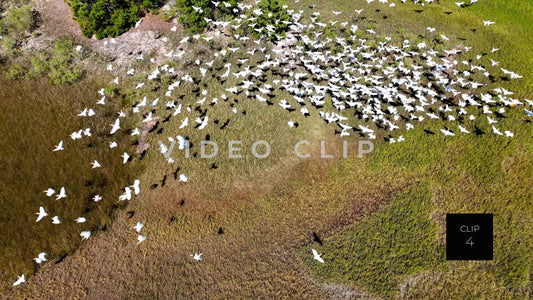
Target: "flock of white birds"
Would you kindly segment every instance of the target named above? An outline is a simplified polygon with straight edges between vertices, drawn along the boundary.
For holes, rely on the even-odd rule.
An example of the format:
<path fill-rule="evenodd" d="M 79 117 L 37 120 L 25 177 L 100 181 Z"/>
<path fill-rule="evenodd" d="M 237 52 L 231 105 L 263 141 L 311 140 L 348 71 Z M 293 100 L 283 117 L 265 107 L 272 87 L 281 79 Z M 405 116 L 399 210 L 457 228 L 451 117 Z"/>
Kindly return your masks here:
<path fill-rule="evenodd" d="M 512 97 L 513 93 L 502 87 L 493 86 L 496 78 L 520 79 L 520 75 L 498 66 L 499 62 L 480 54 L 471 60 L 460 60 L 460 53 L 472 51 L 471 47 L 451 47 L 442 51 L 433 50 L 424 42 L 412 45 L 408 40 L 395 44 L 390 36 L 378 43 L 375 30 L 359 28 L 357 24 L 334 21 L 320 21 L 320 13 L 315 12 L 308 18 L 303 18 L 303 11 L 288 10 L 292 20 L 283 22 L 290 28 L 285 36 L 277 36 L 273 25 L 257 27 L 256 18 L 265 13 L 255 6 L 240 4 L 233 9 L 242 14 L 230 22 L 222 22 L 206 19 L 211 28 L 227 31 L 240 46 L 216 51 L 210 61 L 196 60 L 193 68 L 181 71 L 186 73 L 177 77 L 177 70 L 166 65 L 161 65 L 152 59 L 153 68 L 143 81 L 135 83 L 131 88 L 143 91 L 146 82 L 159 80 L 163 75 L 176 79 L 167 88 L 164 99 L 149 100 L 145 97 L 128 110 L 121 110 L 109 130 L 109 149 L 117 147 L 114 135 L 121 131 L 121 121 L 129 115 L 142 114 L 142 121 L 137 128 L 128 131 L 131 136 L 140 135 L 148 122 L 164 119 L 156 113 L 172 111 L 165 119 L 178 118 L 179 130 L 192 125 L 198 130 L 214 125 L 205 109 L 192 109 L 194 105 L 215 107 L 218 103 L 229 103 L 235 116 L 241 115 L 236 97 L 243 97 L 260 105 L 269 105 L 307 116 L 315 112 L 327 123 L 337 124 L 340 136 L 355 135 L 370 139 L 380 136 L 389 143 L 403 142 L 407 139 L 397 132 L 422 126 L 422 120 L 444 120 L 447 125 L 439 130 L 445 137 L 480 131 L 474 120 L 481 119 L 489 124 L 493 135 L 511 139 L 515 133 L 498 126 L 498 121 L 510 107 L 524 104 Z M 215 78 L 223 84 L 232 76 L 240 84 L 224 86 L 224 94 L 212 95 L 205 89 L 187 99 L 176 100 L 174 93 L 182 86 L 199 86 L 202 79 Z M 167 59 L 179 60 L 194 47 L 194 43 L 208 43 L 218 36 L 197 34 L 183 38 L 174 49 L 165 55 Z M 98 106 L 106 106 L 106 96 L 103 87 L 94 108 L 86 108 L 77 115 L 89 118 L 99 113 Z M 135 180 L 131 186 L 126 186 L 117 201 L 127 201 L 141 192 L 140 180 Z M 263 35 L 259 39 L 230 33 L 244 25 Z M 45 189 L 45 195 L 60 200 L 67 198 L 67 189 L 61 186 L 58 193 L 54 188 Z M 72 132 L 70 137 L 73 141 L 91 135 L 91 127 Z M 139 245 L 148 238 L 140 233 L 145 225 L 138 221 L 134 227 Z M 324 34 L 324 28 L 344 28 L 345 34 L 331 37 Z M 49 216 L 44 206 L 39 206 L 36 222 L 43 222 Z M 38 265 L 46 261 L 46 252 L 40 252 L 34 260 Z M 87 167 L 98 168 L 106 167 L 95 159 L 87 163 Z M 124 165 L 130 161 L 131 154 L 125 152 L 119 156 Z M 427 39 L 436 38 L 435 28 L 427 27 Z M 312 249 L 313 259 L 321 263 L 325 262 L 316 250 Z M 185 137 L 177 135 L 180 150 L 186 147 Z M 187 183 L 188 175 L 175 173 L 174 178 Z M 81 230 L 81 239 L 90 239 L 91 231 Z M 59 152 L 65 150 L 63 140 L 52 151 Z M 62 220 L 56 215 L 49 221 L 59 226 Z M 82 226 L 88 220 L 81 216 L 74 220 Z M 23 273 L 13 285 L 17 286 L 26 280 Z M 202 260 L 202 253 L 195 253 L 190 256 L 197 261 Z M 128 69 L 126 76 L 138 75 L 135 69 Z M 291 96 L 283 100 L 276 97 L 282 92 Z M 237 58 L 238 64 L 228 62 L 229 55 Z M 258 64 L 250 64 L 254 57 L 262 56 Z M 213 66 L 222 60 L 225 66 L 217 69 Z M 175 158 L 168 156 L 168 164 L 175 164 Z M 297 123 L 289 119 L 288 126 L 295 127 Z M 95 195 L 93 201 L 102 201 L 102 196 Z M 438 34 L 441 40 L 450 40 L 443 34 Z M 109 64 L 107 71 L 114 72 L 115 67 Z M 360 15 L 365 9 L 359 9 L 353 13 Z M 162 154 L 169 150 L 161 144 Z M 495 24 L 490 21 L 483 21 L 483 25 Z M 113 81 L 118 86 L 120 78 L 116 77 Z M 414 0 L 421 4 L 434 2 Z M 457 2 L 457 6 L 465 6 L 464 2 Z M 525 109 L 528 115 L 533 116 L 532 111 Z M 530 100 L 525 99 L 528 105 L 533 105 Z M 388 0 L 378 0 L 386 5 Z M 334 16 L 342 14 L 334 10 Z M 137 59 L 144 59 L 141 53 Z"/>

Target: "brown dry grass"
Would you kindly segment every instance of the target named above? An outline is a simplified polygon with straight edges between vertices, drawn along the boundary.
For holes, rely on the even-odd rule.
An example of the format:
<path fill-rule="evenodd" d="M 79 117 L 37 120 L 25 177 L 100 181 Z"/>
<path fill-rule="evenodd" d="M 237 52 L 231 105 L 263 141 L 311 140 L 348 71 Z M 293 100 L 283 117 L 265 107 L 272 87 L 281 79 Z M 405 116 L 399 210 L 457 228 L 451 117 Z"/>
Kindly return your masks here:
<path fill-rule="evenodd" d="M 13 291 L 12 297 L 36 294 L 48 299 L 69 297 L 74 298 L 164 298 L 211 299 L 268 297 L 309 299 L 326 298 L 332 292 L 310 278 L 301 262 L 296 249 L 310 241 L 312 231 L 325 235 L 333 229 L 356 221 L 398 193 L 408 182 L 390 174 L 371 174 L 366 171 L 364 160 L 352 160 L 345 162 L 311 159 L 295 164 L 283 170 L 288 176 L 275 176 L 271 173 L 264 174 L 262 183 L 267 186 L 276 186 L 291 177 L 294 183 L 282 185 L 282 190 L 252 189 L 238 181 L 237 186 L 243 185 L 234 196 L 222 192 L 220 201 L 207 201 L 191 191 L 209 188 L 213 194 L 225 188 L 200 183 L 189 186 L 174 186 L 163 190 L 145 190 L 142 198 L 132 201 L 127 210 L 136 210 L 135 218 L 128 219 L 125 211 L 119 211 L 112 230 L 92 238 L 74 255 L 57 265 L 48 264 L 27 284 Z M 136 235 L 132 228 L 137 219 L 145 222 L 147 240 L 139 246 L 135 246 Z M 194 262 L 189 255 L 195 252 L 203 252 L 203 262 Z M 220 226 L 224 229 L 223 235 L 216 234 Z M 186 199 L 184 207 L 178 204 L 182 198 Z M 329 180 L 330 175 L 338 180 Z"/>

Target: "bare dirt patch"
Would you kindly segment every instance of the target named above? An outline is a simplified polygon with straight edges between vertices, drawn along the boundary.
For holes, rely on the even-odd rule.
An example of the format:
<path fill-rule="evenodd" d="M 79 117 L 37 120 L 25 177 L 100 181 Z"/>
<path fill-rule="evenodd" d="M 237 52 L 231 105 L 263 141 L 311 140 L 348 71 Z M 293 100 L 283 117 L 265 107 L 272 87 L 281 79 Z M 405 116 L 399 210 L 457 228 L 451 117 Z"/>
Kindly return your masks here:
<path fill-rule="evenodd" d="M 136 28 L 132 28 L 127 32 L 113 39 L 109 38 L 98 40 L 95 38 L 88 38 L 84 37 L 78 25 L 68 4 L 62 0 L 34 0 L 34 7 L 39 13 L 41 20 L 41 25 L 38 29 L 40 35 L 34 38 L 30 38 L 26 45 L 26 49 L 39 50 L 43 50 L 49 48 L 54 41 L 62 37 L 68 37 L 72 38 L 86 48 L 92 51 L 105 56 L 114 61 L 118 64 L 122 64 L 132 60 L 140 53 L 148 53 L 153 52 L 157 58 L 167 52 L 167 44 L 162 37 L 166 34 L 170 32 L 170 28 L 174 26 L 173 22 L 166 22 L 161 17 L 149 14 L 144 17 L 141 24 Z"/>

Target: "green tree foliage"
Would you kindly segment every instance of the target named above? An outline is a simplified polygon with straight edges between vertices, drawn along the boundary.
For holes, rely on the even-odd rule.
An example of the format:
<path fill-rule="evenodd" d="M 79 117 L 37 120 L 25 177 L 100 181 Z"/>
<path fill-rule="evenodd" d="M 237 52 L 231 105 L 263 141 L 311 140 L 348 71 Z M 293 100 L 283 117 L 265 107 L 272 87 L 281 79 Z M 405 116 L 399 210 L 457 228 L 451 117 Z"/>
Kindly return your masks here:
<path fill-rule="evenodd" d="M 251 35 L 256 38 L 263 36 L 266 36 L 269 40 L 273 41 L 277 40 L 277 36 L 284 36 L 289 27 L 284 21 L 289 21 L 291 17 L 284 6 L 286 5 L 280 0 L 262 0 L 259 3 L 258 8 L 248 13 L 247 18 L 235 33 L 242 35 Z M 250 23 L 256 24 L 253 29 L 249 27 Z M 254 29 L 262 28 L 263 29 L 259 32 Z M 267 26 L 274 30 L 266 30 Z M 259 15 L 258 13 L 260 9 L 261 13 Z"/>
<path fill-rule="evenodd" d="M 184 26 L 187 31 L 196 33 L 201 32 L 209 26 L 205 18 L 219 20 L 223 19 L 228 15 L 237 15 L 241 11 L 237 9 L 237 1 L 235 0 L 221 1 L 216 7 L 212 0 L 178 0 L 175 8 L 170 12 L 169 17 L 179 15 L 178 20 Z M 194 9 L 196 8 L 200 8 L 200 10 Z"/>
<path fill-rule="evenodd" d="M 280 0 L 263 0 L 259 3 L 259 7 L 263 12 L 257 19 L 257 27 L 261 27 L 265 26 L 270 25 L 274 26 L 274 33 L 269 35 L 272 39 L 276 39 L 272 35 L 284 35 L 288 29 L 288 25 L 283 23 L 283 21 L 289 21 L 291 17 L 283 6 L 286 4 Z"/>
<path fill-rule="evenodd" d="M 162 5 L 163 0 L 71 0 L 69 3 L 76 19 L 81 29 L 84 36 L 91 37 L 94 35 L 99 39 L 107 37 L 114 37 L 125 32 L 135 24 L 145 12 L 156 9 Z"/>

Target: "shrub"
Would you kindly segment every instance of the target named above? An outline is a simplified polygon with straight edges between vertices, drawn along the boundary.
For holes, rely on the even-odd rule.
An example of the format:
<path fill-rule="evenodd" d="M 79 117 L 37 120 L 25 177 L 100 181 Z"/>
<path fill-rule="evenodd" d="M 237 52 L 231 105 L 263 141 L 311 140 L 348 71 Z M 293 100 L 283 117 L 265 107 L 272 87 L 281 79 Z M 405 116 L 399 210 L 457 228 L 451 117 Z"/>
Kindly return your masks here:
<path fill-rule="evenodd" d="M 50 80 L 53 84 L 69 84 L 81 78 L 81 71 L 77 67 L 73 66 L 72 62 L 75 57 L 76 53 L 74 50 L 74 46 L 72 40 L 60 40 L 56 41 L 49 64 L 50 72 L 48 73 Z"/>
<path fill-rule="evenodd" d="M 239 12 L 232 10 L 237 7 L 237 0 L 229 0 L 224 2 L 229 3 L 230 7 L 227 7 L 221 3 L 216 7 L 211 0 L 178 0 L 175 7 L 169 11 L 167 18 L 179 15 L 178 20 L 185 27 L 186 31 L 197 33 L 201 32 L 208 27 L 208 23 L 206 22 L 205 18 L 218 20 L 222 19 L 227 15 L 235 15 Z M 193 6 L 201 9 L 201 11 L 196 11 Z"/>
<path fill-rule="evenodd" d="M 259 3 L 259 8 L 264 12 L 260 16 L 256 16 L 257 18 L 256 22 L 257 24 L 256 28 L 260 28 L 265 26 L 270 25 L 274 26 L 274 31 L 269 37 L 270 40 L 274 40 L 276 39 L 275 35 L 284 36 L 286 31 L 288 30 L 288 25 L 283 23 L 283 21 L 289 21 L 291 18 L 286 9 L 283 8 L 284 4 L 281 0 L 264 0 Z M 252 30 L 251 33 L 256 36 L 262 35 L 264 32 L 262 34 Z"/>
<path fill-rule="evenodd" d="M 91 37 L 94 35 L 99 39 L 107 37 L 114 37 L 123 33 L 133 27 L 145 11 L 155 10 L 162 5 L 163 0 L 72 0 L 70 3 L 71 8 L 84 36 Z"/>
<path fill-rule="evenodd" d="M 69 84 L 74 82 L 82 77 L 82 72 L 75 64 L 75 60 L 79 54 L 74 49 L 74 43 L 70 40 L 65 39 L 56 41 L 53 50 L 50 52 L 41 52 L 36 54 L 29 59 L 21 60 L 6 71 L 5 76 L 8 79 L 17 79 L 34 78 L 46 74 L 52 84 L 59 85 Z"/>
<path fill-rule="evenodd" d="M 75 68 L 59 67 L 61 68 L 56 68 L 51 70 L 48 75 L 49 75 L 50 81 L 52 84 L 59 85 L 63 85 L 72 83 L 81 78 L 81 72 L 78 68 L 74 67 Z"/>
<path fill-rule="evenodd" d="M 12 36 L 8 35 L 9 36 L 4 36 L 2 40 L 1 41 L 2 48 L 6 55 L 11 56 L 13 56 L 15 53 L 16 44 Z"/>
<path fill-rule="evenodd" d="M 16 64 L 9 68 L 5 74 L 5 76 L 7 79 L 14 80 L 24 78 L 24 74 L 25 74 L 24 70 L 22 66 L 18 64 Z"/>
<path fill-rule="evenodd" d="M 30 63 L 31 61 L 32 68 L 29 73 L 30 76 L 38 76 L 47 73 L 49 70 L 49 66 L 48 64 L 46 55 L 42 53 L 39 53 L 31 58 Z"/>
<path fill-rule="evenodd" d="M 27 33 L 30 32 L 34 24 L 34 19 L 32 11 L 29 5 L 24 5 L 17 7 L 13 7 L 8 10 L 0 21 L 0 35 L 2 35 L 1 46 L 2 55 L 13 56 L 17 55 L 17 50 L 22 44 Z"/>
<path fill-rule="evenodd" d="M 206 17 L 210 16 L 211 12 L 211 8 L 209 8 L 209 0 L 177 0 L 177 6 L 180 13 L 178 20 L 184 26 L 187 31 L 192 32 L 200 32 L 204 30 L 207 26 L 207 22 L 203 19 L 204 13 Z M 203 12 L 201 13 L 194 10 L 191 6 L 201 7 Z"/>
<path fill-rule="evenodd" d="M 14 7 L 8 11 L 4 19 L 3 20 L 3 24 L 4 30 L 6 29 L 10 32 L 22 33 L 27 30 L 31 29 L 33 22 L 33 17 L 31 9 L 29 5 L 23 5 L 19 7 Z"/>

